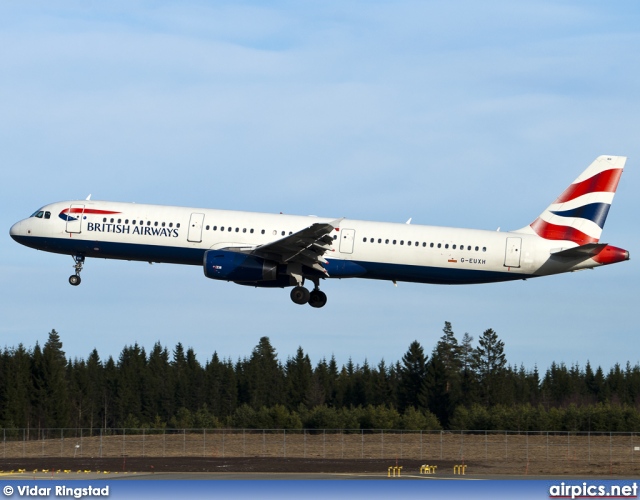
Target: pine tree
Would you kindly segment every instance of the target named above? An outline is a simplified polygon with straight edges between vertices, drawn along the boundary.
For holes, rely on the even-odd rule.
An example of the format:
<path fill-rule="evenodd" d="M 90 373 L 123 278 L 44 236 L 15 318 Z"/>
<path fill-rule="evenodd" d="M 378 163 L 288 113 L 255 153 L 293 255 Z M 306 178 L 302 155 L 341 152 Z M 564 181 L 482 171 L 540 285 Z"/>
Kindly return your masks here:
<path fill-rule="evenodd" d="M 289 410 L 294 410 L 301 404 L 307 404 L 307 398 L 311 391 L 312 379 L 312 368 L 309 356 L 304 354 L 302 347 L 298 347 L 295 358 L 288 358 L 285 367 L 287 394 L 287 406 Z"/>
<path fill-rule="evenodd" d="M 42 372 L 41 385 L 41 392 L 43 399 L 44 427 L 69 427 L 69 397 L 68 386 L 66 378 L 66 367 L 67 363 L 60 338 L 56 331 L 52 329 L 42 351 L 41 368 Z"/>
<path fill-rule="evenodd" d="M 474 350 L 473 357 L 474 366 L 478 379 L 481 396 L 485 404 L 489 406 L 493 406 L 503 401 L 503 384 L 505 377 L 505 372 L 507 364 L 504 352 L 504 343 L 498 339 L 497 333 L 492 329 L 486 329 L 480 337 L 478 347 Z"/>
<path fill-rule="evenodd" d="M 277 359 L 277 355 L 275 350 L 271 345 L 268 337 L 262 337 L 257 345 L 254 349 L 246 366 L 247 374 L 249 404 L 253 408 L 257 410 L 263 406 L 270 407 L 284 402 L 284 376 L 282 368 Z"/>
<path fill-rule="evenodd" d="M 398 406 L 401 413 L 410 407 L 419 408 L 423 406 L 425 402 L 419 400 L 419 396 L 423 388 L 425 381 L 427 358 L 422 347 L 416 339 L 410 345 L 407 352 L 402 356 L 402 365 L 400 373 Z"/>

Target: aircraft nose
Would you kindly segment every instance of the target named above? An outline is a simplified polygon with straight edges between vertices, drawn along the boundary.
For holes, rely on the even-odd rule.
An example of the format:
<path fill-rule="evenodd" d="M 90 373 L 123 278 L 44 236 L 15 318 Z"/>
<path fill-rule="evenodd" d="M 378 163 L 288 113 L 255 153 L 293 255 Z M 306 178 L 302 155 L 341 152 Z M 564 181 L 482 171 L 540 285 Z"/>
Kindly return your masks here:
<path fill-rule="evenodd" d="M 15 223 L 10 229 L 10 236 L 16 241 L 18 241 L 18 239 L 23 233 L 22 229 L 23 223 L 23 221 L 22 221 Z"/>

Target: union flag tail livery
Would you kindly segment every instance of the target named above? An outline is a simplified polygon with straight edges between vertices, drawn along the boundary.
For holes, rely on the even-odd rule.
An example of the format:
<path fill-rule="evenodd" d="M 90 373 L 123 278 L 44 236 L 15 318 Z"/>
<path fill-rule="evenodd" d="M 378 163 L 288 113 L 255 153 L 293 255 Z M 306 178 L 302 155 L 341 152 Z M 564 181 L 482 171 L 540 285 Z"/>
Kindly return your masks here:
<path fill-rule="evenodd" d="M 571 241 L 580 245 L 598 242 L 626 161 L 626 157 L 600 156 L 529 226 L 539 236 L 548 240 L 562 240 Z"/>
<path fill-rule="evenodd" d="M 126 203 L 85 199 L 59 202 L 46 205 L 11 227 L 10 236 L 27 247 L 73 256 L 75 273 L 69 277 L 69 284 L 78 286 L 86 257 L 202 266 L 206 278 L 256 287 L 275 288 L 292 287 L 291 298 L 294 303 L 320 308 L 327 303 L 327 295 L 320 290 L 320 281 L 329 278 L 358 278 L 438 284 L 472 284 L 519 280 L 592 268 L 628 260 L 630 254 L 625 250 L 599 241 L 626 159 L 614 156 L 600 156 L 531 224 L 514 232 L 505 232 L 356 220 Z M 314 285 L 310 292 L 305 283 Z"/>

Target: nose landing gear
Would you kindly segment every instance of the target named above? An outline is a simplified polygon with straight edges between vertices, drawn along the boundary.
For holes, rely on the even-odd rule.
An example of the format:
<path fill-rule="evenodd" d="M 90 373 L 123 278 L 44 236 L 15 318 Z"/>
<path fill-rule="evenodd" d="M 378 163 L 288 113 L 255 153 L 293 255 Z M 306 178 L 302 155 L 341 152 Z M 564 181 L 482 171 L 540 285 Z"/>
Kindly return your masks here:
<path fill-rule="evenodd" d="M 80 272 L 82 271 L 85 258 L 83 255 L 75 255 L 73 256 L 75 263 L 74 267 L 75 269 L 75 274 L 69 277 L 69 283 L 74 286 L 78 286 L 81 282 Z"/>

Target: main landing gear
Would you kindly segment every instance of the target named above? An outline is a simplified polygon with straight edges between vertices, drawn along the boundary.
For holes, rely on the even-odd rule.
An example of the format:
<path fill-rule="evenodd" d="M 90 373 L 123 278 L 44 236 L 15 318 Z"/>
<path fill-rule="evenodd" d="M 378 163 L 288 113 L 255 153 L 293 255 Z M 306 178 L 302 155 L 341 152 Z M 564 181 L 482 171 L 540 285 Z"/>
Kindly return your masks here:
<path fill-rule="evenodd" d="M 323 292 L 316 286 L 311 292 L 306 288 L 302 286 L 295 286 L 291 292 L 291 298 L 294 303 L 301 305 L 308 303 L 311 307 L 320 308 L 326 304 L 327 298 L 326 294 Z"/>
<path fill-rule="evenodd" d="M 83 255 L 74 255 L 73 258 L 75 262 L 74 269 L 75 267 L 75 274 L 69 277 L 69 283 L 74 286 L 78 286 L 81 282 L 80 272 L 82 271 L 85 258 Z"/>

